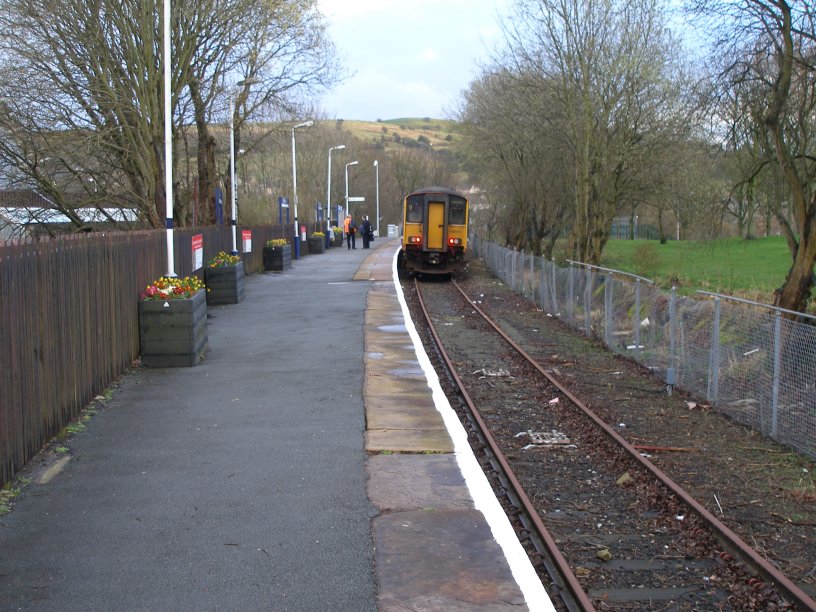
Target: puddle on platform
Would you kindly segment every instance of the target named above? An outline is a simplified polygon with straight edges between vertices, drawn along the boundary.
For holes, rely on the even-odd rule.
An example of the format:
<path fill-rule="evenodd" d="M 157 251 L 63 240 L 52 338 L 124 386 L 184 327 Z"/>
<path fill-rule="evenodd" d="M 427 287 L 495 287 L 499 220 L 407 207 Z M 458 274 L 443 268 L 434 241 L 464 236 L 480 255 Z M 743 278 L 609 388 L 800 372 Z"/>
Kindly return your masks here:
<path fill-rule="evenodd" d="M 424 373 L 421 368 L 404 368 L 388 370 L 388 374 L 390 374 L 401 377 L 409 378 L 413 378 L 424 375 Z"/>
<path fill-rule="evenodd" d="M 403 323 L 398 325 L 388 325 L 378 326 L 378 329 L 384 332 L 395 333 L 401 333 L 407 332 L 407 328 Z"/>

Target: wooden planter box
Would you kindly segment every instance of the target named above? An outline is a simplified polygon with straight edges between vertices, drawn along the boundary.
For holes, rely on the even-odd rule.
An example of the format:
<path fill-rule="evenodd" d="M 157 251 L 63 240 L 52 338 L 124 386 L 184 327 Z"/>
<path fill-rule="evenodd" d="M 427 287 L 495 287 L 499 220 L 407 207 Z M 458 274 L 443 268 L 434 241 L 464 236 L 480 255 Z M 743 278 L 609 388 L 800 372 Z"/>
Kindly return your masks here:
<path fill-rule="evenodd" d="M 344 236 L 345 235 L 341 232 L 335 232 L 334 235 L 334 239 L 331 245 L 335 247 L 339 247 L 343 246 Z"/>
<path fill-rule="evenodd" d="M 207 346 L 207 303 L 205 290 L 200 290 L 192 298 L 163 300 L 144 300 L 139 302 L 140 351 L 142 364 L 147 367 L 173 367 L 194 366 L 198 364 Z"/>
<path fill-rule="evenodd" d="M 206 299 L 208 305 L 236 304 L 243 300 L 245 295 L 245 275 L 243 262 L 238 262 L 235 266 L 205 268 L 204 275 L 205 284 L 208 289 Z"/>
<path fill-rule="evenodd" d="M 263 257 L 264 269 L 267 271 L 283 271 L 292 267 L 292 253 L 291 246 L 287 244 L 286 246 L 278 247 L 264 247 L 263 252 Z"/>
<path fill-rule="evenodd" d="M 317 254 L 325 252 L 325 237 L 314 237 L 310 236 L 307 241 L 310 254 Z"/>

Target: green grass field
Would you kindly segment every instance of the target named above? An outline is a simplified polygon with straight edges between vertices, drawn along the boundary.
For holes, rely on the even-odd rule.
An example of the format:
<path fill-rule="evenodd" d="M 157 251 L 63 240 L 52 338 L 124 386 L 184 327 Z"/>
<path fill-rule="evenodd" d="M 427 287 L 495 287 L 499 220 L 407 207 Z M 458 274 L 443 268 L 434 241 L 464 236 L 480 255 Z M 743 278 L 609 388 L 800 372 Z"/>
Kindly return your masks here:
<path fill-rule="evenodd" d="M 772 303 L 774 289 L 782 285 L 791 262 L 791 256 L 784 239 L 780 237 L 770 237 L 751 240 L 725 239 L 704 242 L 682 241 L 670 241 L 663 246 L 656 241 L 613 240 L 608 243 L 604 252 L 602 266 L 638 274 L 655 281 L 664 288 L 675 284 L 682 293 L 687 294 L 702 290 L 727 294 L 767 303 Z"/>

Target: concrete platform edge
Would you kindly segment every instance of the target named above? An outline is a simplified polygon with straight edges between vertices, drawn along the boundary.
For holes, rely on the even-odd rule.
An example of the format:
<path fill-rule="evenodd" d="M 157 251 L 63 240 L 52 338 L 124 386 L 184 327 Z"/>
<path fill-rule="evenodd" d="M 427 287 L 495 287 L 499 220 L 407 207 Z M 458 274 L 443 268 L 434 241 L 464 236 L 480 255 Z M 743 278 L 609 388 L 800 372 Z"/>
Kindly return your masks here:
<path fill-rule="evenodd" d="M 391 260 L 390 281 L 385 280 L 381 262 L 378 273 L 359 273 L 355 278 L 375 281 L 369 291 L 369 303 L 377 302 L 378 315 L 366 313 L 366 357 L 364 385 L 364 393 L 367 414 L 369 409 L 369 394 L 374 402 L 383 406 L 387 401 L 380 388 L 374 389 L 374 380 L 381 386 L 387 378 L 387 371 L 378 363 L 379 355 L 369 352 L 369 338 L 374 338 L 379 327 L 389 326 L 389 331 L 398 331 L 399 322 L 407 335 L 405 349 L 412 348 L 414 364 L 407 365 L 406 350 L 401 353 L 400 362 L 410 370 L 419 366 L 428 384 L 427 393 L 450 441 L 452 453 L 474 508 L 484 519 L 496 545 L 500 548 L 512 576 L 530 610 L 555 610 L 547 594 L 468 444 L 467 435 L 442 390 L 439 381 L 410 318 L 396 271 L 395 255 Z M 368 453 L 383 452 L 390 441 L 379 432 L 372 432 L 367 425 L 367 449 Z M 419 601 L 397 603 L 393 598 L 393 592 L 386 593 L 380 592 L 381 604 L 388 609 L 424 609 Z M 498 598 L 489 609 L 506 607 L 516 609 L 519 604 L 505 589 L 497 587 L 493 595 Z M 417 431 L 408 431 L 414 442 L 404 449 L 391 449 L 400 452 L 424 452 L 415 446 Z M 389 513 L 415 510 L 408 508 L 381 508 Z M 391 563 L 392 559 L 383 558 L 378 550 L 376 564 Z M 383 504 L 383 500 L 372 494 L 370 485 L 370 496 L 374 505 Z M 373 520 L 374 533 L 385 515 L 381 515 Z M 383 293 L 387 295 L 389 313 L 382 313 L 385 306 Z M 423 451 L 440 452 L 437 447 Z M 446 606 L 451 606 L 451 601 L 446 599 Z M 471 600 L 468 605 L 477 604 Z"/>

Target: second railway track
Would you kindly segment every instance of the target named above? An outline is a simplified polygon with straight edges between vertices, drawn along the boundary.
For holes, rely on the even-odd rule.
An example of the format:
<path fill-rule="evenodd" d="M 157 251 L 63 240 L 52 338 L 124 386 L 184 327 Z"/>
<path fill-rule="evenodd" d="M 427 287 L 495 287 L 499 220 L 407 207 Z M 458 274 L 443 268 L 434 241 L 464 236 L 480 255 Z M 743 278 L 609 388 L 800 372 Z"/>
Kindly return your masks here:
<path fill-rule="evenodd" d="M 407 288 L 410 303 L 416 310 L 418 294 L 422 292 L 429 319 L 456 375 L 447 382 L 450 396 L 463 395 L 454 388 L 459 378 L 480 416 L 468 418 L 488 432 L 473 438 L 478 447 L 493 438 L 497 448 L 489 460 L 498 472 L 492 479 L 505 498 L 505 505 L 557 606 L 562 609 L 581 609 L 593 606 L 598 609 L 814 609 L 813 601 L 773 565 L 746 544 L 636 450 L 615 431 L 626 427 L 623 423 L 606 424 L 557 379 L 558 369 L 532 365 L 515 349 L 481 317 L 478 303 L 484 295 L 458 295 L 455 284 L 434 282 Z M 534 349 L 548 348 L 547 337 L 535 335 Z M 419 328 L 427 344 L 432 343 L 431 332 Z M 556 569 L 562 555 L 570 569 Z"/>

